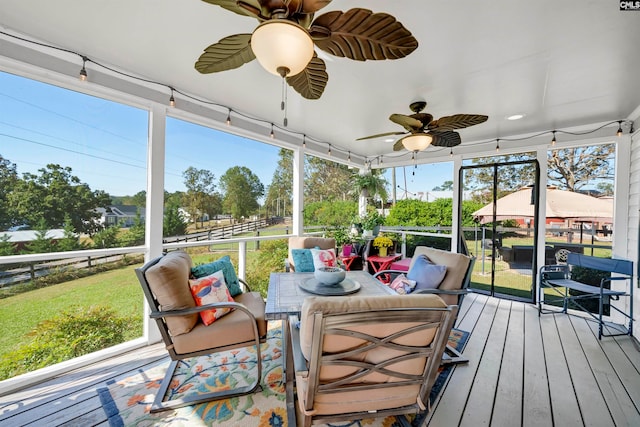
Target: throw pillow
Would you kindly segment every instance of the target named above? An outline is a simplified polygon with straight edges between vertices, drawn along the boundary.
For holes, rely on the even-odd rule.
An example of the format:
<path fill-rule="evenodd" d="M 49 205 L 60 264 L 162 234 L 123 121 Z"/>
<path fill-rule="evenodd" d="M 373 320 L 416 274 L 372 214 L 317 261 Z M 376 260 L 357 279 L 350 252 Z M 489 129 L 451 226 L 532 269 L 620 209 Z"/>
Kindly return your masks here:
<path fill-rule="evenodd" d="M 225 281 L 232 297 L 234 297 L 242 293 L 235 270 L 229 256 L 227 255 L 213 262 L 206 264 L 196 266 L 191 269 L 192 275 L 196 278 L 201 278 L 212 274 L 218 271 L 222 271 L 224 275 Z"/>
<path fill-rule="evenodd" d="M 148 268 L 145 275 L 151 291 L 156 298 L 161 310 L 166 311 L 197 307 L 189 288 L 189 273 L 192 265 L 190 256 L 186 252 L 180 251 L 172 251 L 161 257 L 156 264 Z M 195 313 L 187 315 L 166 317 L 165 321 L 171 335 L 175 336 L 189 332 L 196 324 L 199 316 Z"/>
<path fill-rule="evenodd" d="M 424 255 L 418 255 L 407 275 L 408 279 L 416 281 L 416 286 L 414 290 L 425 289 L 436 289 L 440 285 L 446 274 L 447 267 L 443 265 L 438 265 L 434 264 Z"/>
<path fill-rule="evenodd" d="M 404 274 L 401 274 L 395 278 L 391 283 L 389 287 L 395 290 L 399 294 L 407 294 L 413 291 L 416 286 L 416 281 L 408 279 Z"/>
<path fill-rule="evenodd" d="M 223 302 L 234 302 L 225 282 L 222 271 L 197 279 L 190 279 L 189 281 L 191 292 L 198 307 L 208 304 Z M 231 308 L 217 308 L 200 312 L 200 317 L 205 325 L 209 325 L 232 310 Z"/>
<path fill-rule="evenodd" d="M 313 257 L 309 249 L 291 249 L 294 267 L 296 272 L 315 272 Z"/>
<path fill-rule="evenodd" d="M 334 249 L 325 249 L 314 248 L 310 249 L 313 259 L 314 268 L 317 269 L 323 267 L 337 267 L 337 261 L 335 251 Z"/>

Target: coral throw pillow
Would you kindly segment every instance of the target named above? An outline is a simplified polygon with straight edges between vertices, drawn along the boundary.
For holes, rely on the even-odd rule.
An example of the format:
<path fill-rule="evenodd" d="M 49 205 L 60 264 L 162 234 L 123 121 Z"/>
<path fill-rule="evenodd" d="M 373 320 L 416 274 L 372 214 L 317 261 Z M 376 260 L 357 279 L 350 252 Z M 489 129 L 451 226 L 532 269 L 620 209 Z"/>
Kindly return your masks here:
<path fill-rule="evenodd" d="M 395 290 L 399 294 L 407 294 L 412 292 L 416 286 L 416 281 L 408 279 L 404 274 L 401 274 L 395 278 L 391 283 L 389 287 Z"/>
<path fill-rule="evenodd" d="M 213 303 L 226 302 L 232 302 L 234 301 L 225 282 L 222 271 L 197 279 L 190 279 L 189 282 L 191 291 L 197 306 L 200 306 Z M 209 325 L 231 311 L 231 308 L 219 308 L 200 312 L 201 319 L 205 325 Z"/>
<path fill-rule="evenodd" d="M 335 251 L 334 249 L 322 250 L 324 249 L 315 248 L 310 250 L 313 258 L 314 269 L 325 267 L 336 267 L 337 263 Z"/>

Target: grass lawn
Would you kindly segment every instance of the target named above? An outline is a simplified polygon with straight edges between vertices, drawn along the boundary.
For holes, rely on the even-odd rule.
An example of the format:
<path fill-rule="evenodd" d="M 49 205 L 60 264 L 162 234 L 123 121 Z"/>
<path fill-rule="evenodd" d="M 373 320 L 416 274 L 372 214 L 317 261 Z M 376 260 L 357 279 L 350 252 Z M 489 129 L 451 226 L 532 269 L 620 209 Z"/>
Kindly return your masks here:
<path fill-rule="evenodd" d="M 103 306 L 110 307 L 120 316 L 136 316 L 140 320 L 137 327 L 129 332 L 128 340 L 142 336 L 143 294 L 134 272 L 135 265 L 122 268 L 67 282 L 31 291 L 0 300 L 0 330 L 4 333 L 0 334 L 0 357 L 6 353 L 29 341 L 28 333 L 36 327 L 40 322 L 50 318 L 73 306 L 89 307 L 94 306 Z"/>

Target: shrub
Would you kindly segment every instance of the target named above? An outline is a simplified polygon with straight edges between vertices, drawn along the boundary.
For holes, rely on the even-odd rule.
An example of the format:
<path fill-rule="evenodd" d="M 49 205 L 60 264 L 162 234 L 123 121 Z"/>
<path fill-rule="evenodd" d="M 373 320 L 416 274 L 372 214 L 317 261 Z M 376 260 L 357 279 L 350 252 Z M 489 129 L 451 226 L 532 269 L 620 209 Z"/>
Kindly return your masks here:
<path fill-rule="evenodd" d="M 251 287 L 252 291 L 259 291 L 264 298 L 266 298 L 270 273 L 273 272 L 285 272 L 284 262 L 288 255 L 288 243 L 286 239 L 262 241 L 256 259 L 247 266 L 246 273 L 246 281 Z"/>
<path fill-rule="evenodd" d="M 106 348 L 126 341 L 128 330 L 134 328 L 136 321 L 132 318 L 117 317 L 111 308 L 102 306 L 95 306 L 90 308 L 78 307 L 73 307 L 52 318 L 39 323 L 30 334 L 32 341 L 5 355 L 0 363 L 0 379 L 5 379 Z"/>

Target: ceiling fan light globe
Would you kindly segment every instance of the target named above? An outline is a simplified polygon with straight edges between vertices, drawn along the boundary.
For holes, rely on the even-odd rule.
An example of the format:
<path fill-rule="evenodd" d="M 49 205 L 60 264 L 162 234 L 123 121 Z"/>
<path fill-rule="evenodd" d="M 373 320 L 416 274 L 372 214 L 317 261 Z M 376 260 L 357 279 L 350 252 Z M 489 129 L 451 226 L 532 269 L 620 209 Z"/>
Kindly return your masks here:
<path fill-rule="evenodd" d="M 293 76 L 303 71 L 307 66 L 314 54 L 314 44 L 308 32 L 302 27 L 294 22 L 282 19 L 275 19 L 261 23 L 254 31 L 251 38 L 251 47 L 258 61 L 268 72 L 280 76 L 283 69 L 289 69 L 285 76 Z"/>
<path fill-rule="evenodd" d="M 402 143 L 405 148 L 410 151 L 421 151 L 427 148 L 431 143 L 433 139 L 431 135 L 425 134 L 413 134 L 403 138 Z"/>

